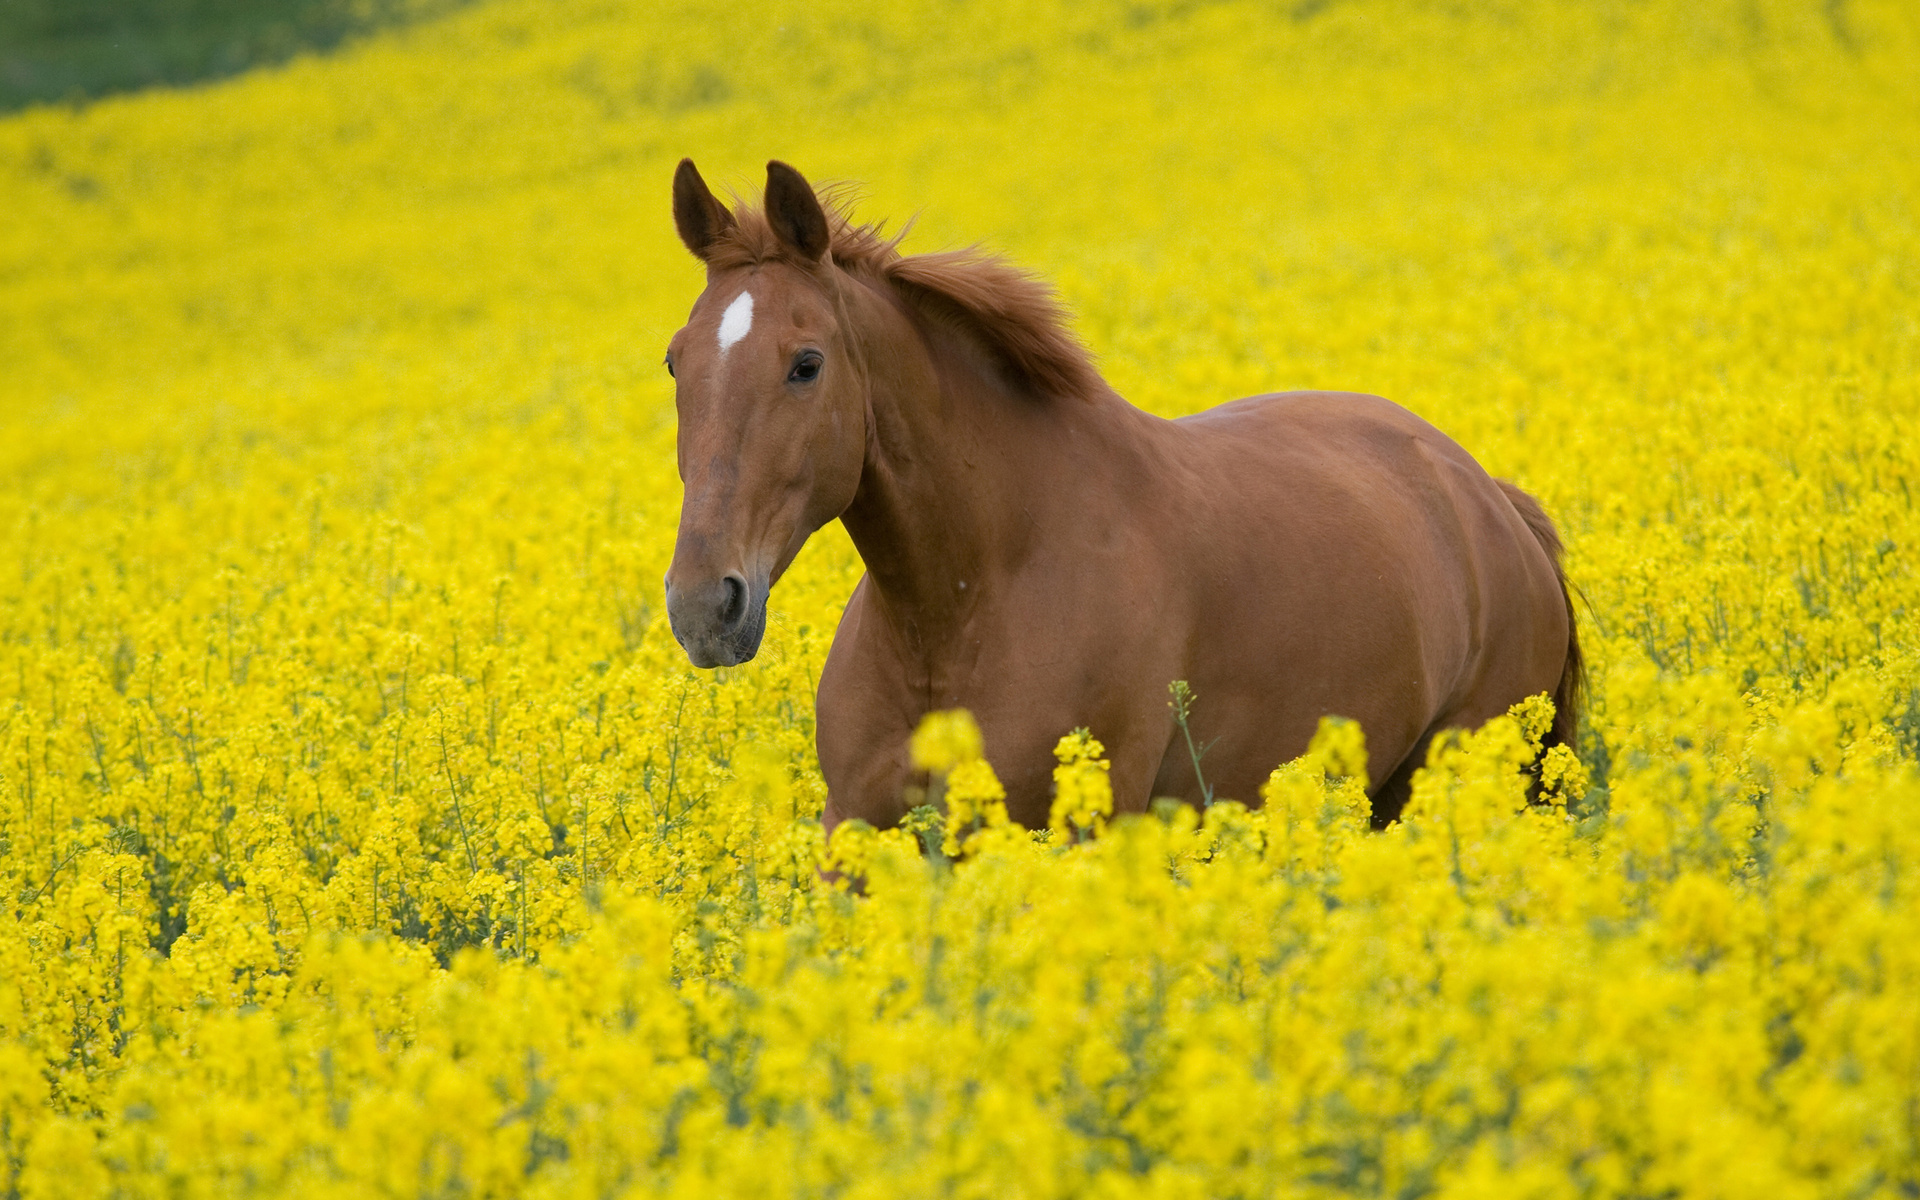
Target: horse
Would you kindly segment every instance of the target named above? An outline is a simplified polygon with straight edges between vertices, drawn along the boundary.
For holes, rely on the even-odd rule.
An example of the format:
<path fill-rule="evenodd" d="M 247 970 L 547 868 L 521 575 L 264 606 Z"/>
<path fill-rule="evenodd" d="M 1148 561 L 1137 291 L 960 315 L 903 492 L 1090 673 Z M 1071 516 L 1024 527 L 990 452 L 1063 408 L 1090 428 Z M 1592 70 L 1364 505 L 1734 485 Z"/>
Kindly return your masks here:
<path fill-rule="evenodd" d="M 1584 673 L 1556 527 L 1532 496 L 1490 475 L 1454 441 L 1408 410 L 1373 395 L 1314 391 L 1256 395 L 1171 421 L 1133 407 L 1102 380 L 1050 286 L 978 249 L 907 255 L 880 226 L 854 223 L 848 204 L 780 161 L 769 162 L 762 208 L 722 205 L 689 159 L 679 162 L 671 188 L 677 235 L 706 269 L 706 284 L 665 355 L 676 388 L 678 470 L 685 489 L 665 598 L 672 632 L 696 668 L 746 663 L 762 643 L 769 592 L 814 530 L 840 519 L 866 567 L 843 613 L 817 686 L 816 748 L 828 793 L 822 822 L 897 826 L 910 802 L 909 736 L 931 710 L 970 709 L 1014 821 L 1039 829 L 1049 817 L 1054 741 L 1082 726 L 1108 746 L 1115 812 L 1143 812 L 1155 798 L 1234 798 L 1254 806 L 1272 768 L 1303 753 L 1325 713 L 1358 720 L 1376 767 L 1369 800 L 1376 829 L 1398 818 L 1430 742 L 1445 729 L 1476 726 L 1529 696 L 1551 692 L 1557 710 L 1546 744 L 1573 743 Z M 1184 730 L 1167 701 L 1172 681 L 1185 681 L 1195 699 Z"/>

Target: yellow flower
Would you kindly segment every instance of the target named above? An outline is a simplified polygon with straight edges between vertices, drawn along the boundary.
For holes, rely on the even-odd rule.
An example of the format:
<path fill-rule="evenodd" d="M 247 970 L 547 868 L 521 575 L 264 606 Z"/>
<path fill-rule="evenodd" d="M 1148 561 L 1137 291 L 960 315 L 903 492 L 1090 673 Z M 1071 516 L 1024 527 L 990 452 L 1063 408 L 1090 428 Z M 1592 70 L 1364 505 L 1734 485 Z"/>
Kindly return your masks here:
<path fill-rule="evenodd" d="M 1920 439 L 1915 12 L 1900 3 L 1349 5 L 1046 3 L 733 5 L 488 0 L 256 74 L 0 115 L 0 1193 L 16 1195 L 1510 1196 L 1872 1196 L 1913 1190 L 1920 964 Z M 673 236 L 665 183 L 682 152 L 729 176 L 798 132 L 817 170 L 871 181 L 862 220 L 926 208 L 909 253 L 958 237 L 1004 241 L 1056 285 L 1115 389 L 1160 418 L 1284 386 L 1366 387 L 1404 403 L 1541 499 L 1565 541 L 1591 683 L 1579 744 L 1546 749 L 1547 697 L 1434 740 L 1400 822 L 1368 832 L 1370 770 L 1412 731 L 1327 718 L 1249 807 L 1115 795 L 1107 750 L 1086 731 L 1018 730 L 1023 745 L 1057 741 L 1047 841 L 1015 825 L 972 717 L 932 713 L 908 747 L 932 803 L 903 830 L 822 826 L 816 686 L 863 562 L 840 523 L 818 530 L 773 589 L 761 654 L 720 674 L 690 670 L 659 604 L 676 534 L 674 385 L 658 361 L 703 275 Z M 1165 582 L 1294 545 L 1293 583 L 1338 605 L 1350 589 L 1428 589 L 1424 571 L 1372 580 L 1345 546 L 1286 536 L 1318 520 L 1306 491 L 1214 559 L 1183 543 L 1143 557 L 1137 520 L 1075 531 L 1140 577 L 1054 581 L 1047 653 L 1014 675 L 917 681 L 1003 689 L 1047 720 L 1096 722 L 1125 764 L 1162 756 L 1073 675 L 1079 654 L 1180 675 L 1271 597 L 1197 613 L 1153 608 Z M 932 389 L 915 399 L 949 434 L 912 448 L 1064 496 L 1183 470 L 1168 518 L 1208 522 L 1235 450 L 1177 469 L 1158 454 L 1103 472 L 1099 408 L 1036 397 L 975 412 Z M 1012 495 L 994 496 L 993 544 L 1025 586 L 1051 569 Z M 1322 672 L 1375 680 L 1382 661 L 1304 665 L 1324 647 L 1307 626 L 1279 684 L 1336 708 Z M 1081 601 L 1098 588 L 1166 625 L 1117 641 Z M 1439 638 L 1415 649 L 1425 690 L 1464 687 Z M 1208 713 L 1252 732 L 1271 720 L 1215 685 Z M 1044 676 L 1090 706 L 1050 708 L 1009 680 Z M 981 673 L 999 639 L 991 598 L 978 601 Z M 994 447 L 988 412 L 1021 426 L 1013 460 Z M 952 857 L 921 853 L 935 821 Z"/>
<path fill-rule="evenodd" d="M 943 849 L 950 857 L 967 853 L 974 836 L 980 831 L 1007 826 L 1010 822 L 1004 805 L 1005 791 L 991 767 L 984 759 L 976 758 L 956 764 L 946 777 L 945 799 L 947 814 Z"/>
<path fill-rule="evenodd" d="M 1113 810 L 1110 765 L 1104 757 L 1105 747 L 1083 728 L 1062 737 L 1053 750 L 1058 763 L 1053 772 L 1055 794 L 1050 810 L 1050 827 L 1071 841 L 1100 833 Z"/>
<path fill-rule="evenodd" d="M 1328 715 L 1321 718 L 1308 750 L 1306 758 L 1320 766 L 1330 776 L 1352 778 L 1363 791 L 1368 787 L 1367 756 L 1364 732 L 1357 721 Z"/>
<path fill-rule="evenodd" d="M 910 761 L 916 769 L 943 774 L 951 771 L 958 765 L 980 759 L 983 753 L 981 734 L 970 713 L 963 710 L 931 712 L 923 717 L 910 742 Z"/>

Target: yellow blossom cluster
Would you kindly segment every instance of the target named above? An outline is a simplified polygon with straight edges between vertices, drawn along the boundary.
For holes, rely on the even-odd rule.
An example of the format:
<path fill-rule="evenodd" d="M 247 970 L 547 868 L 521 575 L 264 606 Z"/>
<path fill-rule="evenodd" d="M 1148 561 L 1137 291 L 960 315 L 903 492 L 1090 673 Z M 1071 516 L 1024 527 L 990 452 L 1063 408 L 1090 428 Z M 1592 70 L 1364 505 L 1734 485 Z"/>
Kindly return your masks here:
<path fill-rule="evenodd" d="M 1920 14 L 1900 0 L 1515 0 L 1510 4 L 983 0 L 944 5 L 486 0 L 343 49 L 228 82 L 0 118 L 0 1193 L 15 1196 L 1880 1197 L 1920 1187 L 1920 108 Z M 678 506 L 671 382 L 658 363 L 702 279 L 672 233 L 667 182 L 682 154 L 750 193 L 766 158 L 869 184 L 863 216 L 920 216 L 907 251 L 986 240 L 1057 283 L 1113 384 L 1166 416 L 1280 387 L 1366 389 L 1409 405 L 1541 498 L 1564 534 L 1593 681 L 1580 745 L 1542 750 L 1543 701 L 1437 743 L 1399 824 L 1368 832 L 1364 731 L 1336 715 L 1257 795 L 1115 817 L 1101 729 L 1059 730 L 1052 829 L 1014 827 L 972 718 L 937 713 L 908 748 L 929 800 L 902 829 L 822 828 L 812 694 L 859 561 L 837 526 L 819 533 L 775 589 L 761 656 L 720 673 L 689 669 L 661 612 Z"/>
<path fill-rule="evenodd" d="M 1105 747 L 1083 727 L 1060 738 L 1054 752 L 1059 764 L 1053 771 L 1054 796 L 1050 809 L 1050 828 L 1054 833 L 1075 840 L 1101 833 L 1113 812 L 1112 791 L 1109 775 L 1110 765 L 1103 757 Z"/>

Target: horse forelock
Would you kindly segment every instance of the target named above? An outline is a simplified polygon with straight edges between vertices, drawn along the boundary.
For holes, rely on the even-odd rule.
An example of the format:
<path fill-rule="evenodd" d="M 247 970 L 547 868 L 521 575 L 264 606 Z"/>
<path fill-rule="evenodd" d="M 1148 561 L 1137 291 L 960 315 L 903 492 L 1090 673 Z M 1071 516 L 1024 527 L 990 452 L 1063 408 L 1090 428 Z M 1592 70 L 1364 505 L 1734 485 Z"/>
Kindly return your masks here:
<path fill-rule="evenodd" d="M 888 284 L 927 314 L 959 325 L 996 355 L 1016 382 L 1043 397 L 1060 396 L 1091 399 L 1107 392 L 1090 355 L 1069 329 L 1069 312 L 1052 287 L 998 256 L 975 249 L 903 256 L 897 249 L 907 229 L 889 235 L 879 223 L 855 223 L 850 214 L 854 196 L 850 187 L 833 185 L 815 189 L 832 230 L 827 264 L 809 261 L 780 238 L 762 211 L 735 199 L 733 224 L 706 249 L 706 263 L 714 271 L 780 262 L 813 274 L 828 265 Z"/>

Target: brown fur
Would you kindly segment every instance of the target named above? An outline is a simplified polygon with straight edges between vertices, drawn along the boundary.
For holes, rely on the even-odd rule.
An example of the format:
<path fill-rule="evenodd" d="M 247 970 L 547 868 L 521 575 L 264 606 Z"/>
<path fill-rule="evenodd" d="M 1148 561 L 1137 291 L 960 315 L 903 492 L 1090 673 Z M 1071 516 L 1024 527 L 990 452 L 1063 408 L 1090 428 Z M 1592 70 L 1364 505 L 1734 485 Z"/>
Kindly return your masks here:
<path fill-rule="evenodd" d="M 1582 667 L 1555 531 L 1535 502 L 1490 478 L 1464 450 L 1420 418 L 1376 396 L 1293 392 L 1243 399 L 1173 422 L 1137 410 L 1109 390 L 1067 328 L 1053 292 L 999 260 L 976 253 L 906 256 L 877 227 L 852 224 L 843 204 L 816 200 L 825 244 L 797 172 L 770 164 L 768 198 L 775 220 L 744 206 L 720 218 L 690 162 L 674 181 L 679 233 L 707 266 L 707 288 L 668 350 L 678 381 L 678 461 L 686 489 L 666 600 L 674 631 L 697 666 L 743 662 L 758 650 L 769 589 L 814 529 L 839 518 L 868 567 L 845 611 L 819 684 L 817 731 L 829 826 L 854 816 L 884 827 L 904 816 L 908 738 L 925 712 L 963 706 L 974 713 L 1016 821 L 1045 824 L 1056 737 L 1084 725 L 1109 746 L 1116 808 L 1138 813 L 1156 796 L 1232 798 L 1254 803 L 1272 767 L 1301 753 L 1324 713 L 1360 721 L 1372 756 L 1376 824 L 1396 817 L 1425 748 L 1440 730 L 1478 725 L 1529 695 L 1551 691 L 1560 705 L 1554 736 L 1573 738 Z M 1194 738 L 1209 747 L 1198 773 L 1166 703 L 1174 679 L 1192 684 Z M 723 314 L 737 305 L 752 314 L 749 333 L 721 341 Z"/>
<path fill-rule="evenodd" d="M 1551 560 L 1565 603 L 1568 637 L 1567 656 L 1552 698 L 1555 706 L 1554 722 L 1544 742 L 1544 748 L 1559 744 L 1578 751 L 1578 727 L 1586 689 L 1586 672 L 1583 653 L 1579 644 L 1573 590 L 1566 577 L 1563 564 L 1564 548 L 1556 527 L 1536 499 L 1508 480 L 1498 478 L 1496 482 Z"/>

